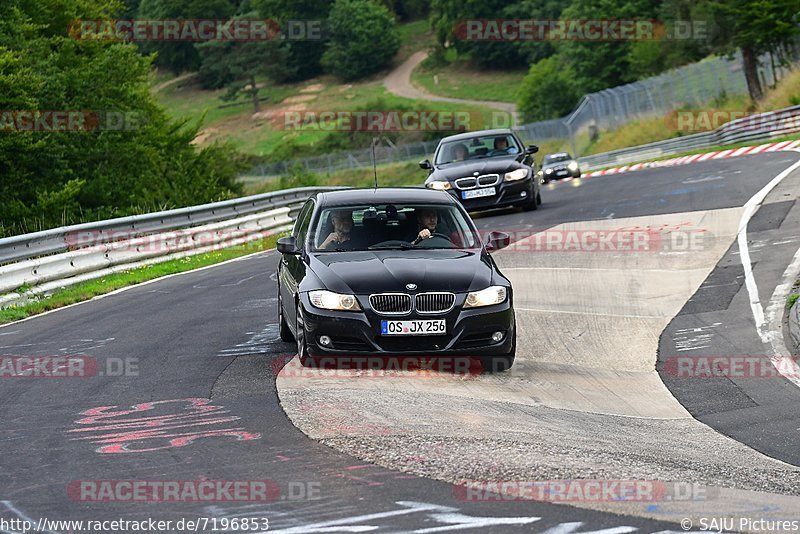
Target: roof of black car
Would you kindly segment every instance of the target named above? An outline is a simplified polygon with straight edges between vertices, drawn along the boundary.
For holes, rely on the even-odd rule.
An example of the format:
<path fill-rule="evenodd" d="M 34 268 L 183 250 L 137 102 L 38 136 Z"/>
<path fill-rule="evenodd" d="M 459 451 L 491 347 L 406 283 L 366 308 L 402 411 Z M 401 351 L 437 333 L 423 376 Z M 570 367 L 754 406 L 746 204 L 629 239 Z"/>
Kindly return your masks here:
<path fill-rule="evenodd" d="M 389 188 L 382 188 L 358 188 L 318 193 L 317 198 L 322 205 L 332 206 L 364 203 L 365 204 L 408 203 L 455 203 L 454 197 L 443 191 L 437 191 L 421 187 Z"/>
<path fill-rule="evenodd" d="M 445 137 L 440 141 L 454 141 L 466 139 L 470 139 L 474 137 L 478 137 L 495 135 L 506 134 L 514 134 L 513 130 L 506 128 L 502 129 L 497 129 L 476 131 L 472 131 Z"/>

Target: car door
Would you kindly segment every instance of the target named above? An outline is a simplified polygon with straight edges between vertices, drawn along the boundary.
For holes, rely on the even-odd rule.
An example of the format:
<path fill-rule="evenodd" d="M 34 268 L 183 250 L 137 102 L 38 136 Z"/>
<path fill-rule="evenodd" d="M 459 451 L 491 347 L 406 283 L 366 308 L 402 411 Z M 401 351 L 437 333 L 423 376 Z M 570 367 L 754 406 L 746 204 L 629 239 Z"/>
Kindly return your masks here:
<path fill-rule="evenodd" d="M 296 311 L 296 299 L 297 289 L 305 274 L 306 243 L 310 222 L 314 211 L 315 203 L 313 199 L 309 199 L 301 209 L 292 232 L 300 251 L 300 255 L 283 254 L 281 260 L 278 273 L 279 281 L 280 295 L 287 323 L 293 330 Z"/>

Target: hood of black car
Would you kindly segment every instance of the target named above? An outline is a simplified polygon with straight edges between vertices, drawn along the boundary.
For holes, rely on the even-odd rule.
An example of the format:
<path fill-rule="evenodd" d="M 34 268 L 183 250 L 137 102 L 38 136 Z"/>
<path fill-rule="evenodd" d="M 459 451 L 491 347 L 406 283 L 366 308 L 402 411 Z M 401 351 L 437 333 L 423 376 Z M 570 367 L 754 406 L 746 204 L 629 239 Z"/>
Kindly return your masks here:
<path fill-rule="evenodd" d="M 432 174 L 430 174 L 426 182 L 447 180 L 451 182 L 459 178 L 488 174 L 502 174 L 527 166 L 517 161 L 513 155 L 506 157 L 498 157 L 462 162 L 448 164 L 437 167 Z"/>
<path fill-rule="evenodd" d="M 447 291 L 458 293 L 483 289 L 491 285 L 493 276 L 491 261 L 483 251 L 468 251 L 448 249 L 423 249 L 419 250 L 398 250 L 360 251 L 333 253 L 317 253 L 310 257 L 309 266 L 323 287 L 335 292 L 365 295 L 382 292 L 406 292 Z M 414 284 L 418 287 L 414 290 L 406 289 L 407 284 Z"/>

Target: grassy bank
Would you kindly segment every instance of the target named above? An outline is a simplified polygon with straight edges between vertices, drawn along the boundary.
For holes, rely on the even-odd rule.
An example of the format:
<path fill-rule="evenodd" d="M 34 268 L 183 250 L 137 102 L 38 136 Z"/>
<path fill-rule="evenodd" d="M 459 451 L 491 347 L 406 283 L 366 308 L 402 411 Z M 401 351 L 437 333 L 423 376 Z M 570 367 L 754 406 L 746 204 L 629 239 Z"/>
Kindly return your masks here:
<path fill-rule="evenodd" d="M 105 276 L 100 278 L 79 283 L 56 291 L 46 297 L 17 306 L 0 310 L 0 324 L 8 323 L 96 297 L 123 288 L 165 276 L 188 271 L 274 248 L 278 236 L 270 236 L 264 239 L 254 241 L 244 245 L 167 261 Z"/>
<path fill-rule="evenodd" d="M 470 66 L 469 62 L 464 60 L 457 60 L 440 67 L 431 67 L 424 64 L 417 68 L 412 74 L 412 83 L 432 94 L 463 99 L 496 101 L 516 103 L 517 99 L 517 90 L 526 74 L 527 70 L 503 71 L 479 71 Z"/>

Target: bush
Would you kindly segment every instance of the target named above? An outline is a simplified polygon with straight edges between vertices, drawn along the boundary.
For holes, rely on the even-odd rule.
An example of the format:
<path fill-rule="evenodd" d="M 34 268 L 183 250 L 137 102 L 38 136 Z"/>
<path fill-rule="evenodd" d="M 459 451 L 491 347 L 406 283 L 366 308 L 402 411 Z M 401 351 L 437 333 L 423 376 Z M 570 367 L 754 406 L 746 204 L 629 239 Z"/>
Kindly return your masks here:
<path fill-rule="evenodd" d="M 192 145 L 199 125 L 171 122 L 165 110 L 156 103 L 148 86 L 152 57 L 142 57 L 134 44 L 98 42 L 68 38 L 65 25 L 55 30 L 49 29 L 50 14 L 27 0 L 6 0 L 12 3 L 8 18 L 0 22 L 0 110 L 83 110 L 95 113 L 99 123 L 78 131 L 13 131 L 8 123 L 0 138 L 0 168 L 4 169 L 0 185 L 0 231 L 7 235 L 73 223 L 227 199 L 242 191 L 236 179 L 243 165 L 236 151 L 228 145 L 214 145 L 200 149 Z M 58 0 L 59 8 L 74 14 L 74 18 L 101 20 L 113 18 L 114 13 L 78 0 Z M 125 117 L 125 124 L 103 122 L 103 117 Z"/>
<path fill-rule="evenodd" d="M 320 185 L 318 175 L 307 169 L 301 163 L 297 163 L 289 168 L 289 174 L 281 176 L 279 180 L 280 185 L 279 189 L 284 189 L 300 187 L 316 186 Z"/>
<path fill-rule="evenodd" d="M 575 75 L 571 68 L 560 61 L 558 56 L 553 56 L 532 65 L 519 88 L 518 109 L 523 114 L 526 121 L 534 121 L 558 118 L 570 112 L 578 102 L 580 95 L 575 87 Z"/>
<path fill-rule="evenodd" d="M 329 20 L 330 42 L 322 58 L 322 65 L 330 73 L 346 81 L 357 80 L 382 69 L 387 66 L 400 47 L 400 40 L 393 15 L 383 6 L 372 0 L 336 0 L 331 9 Z"/>

